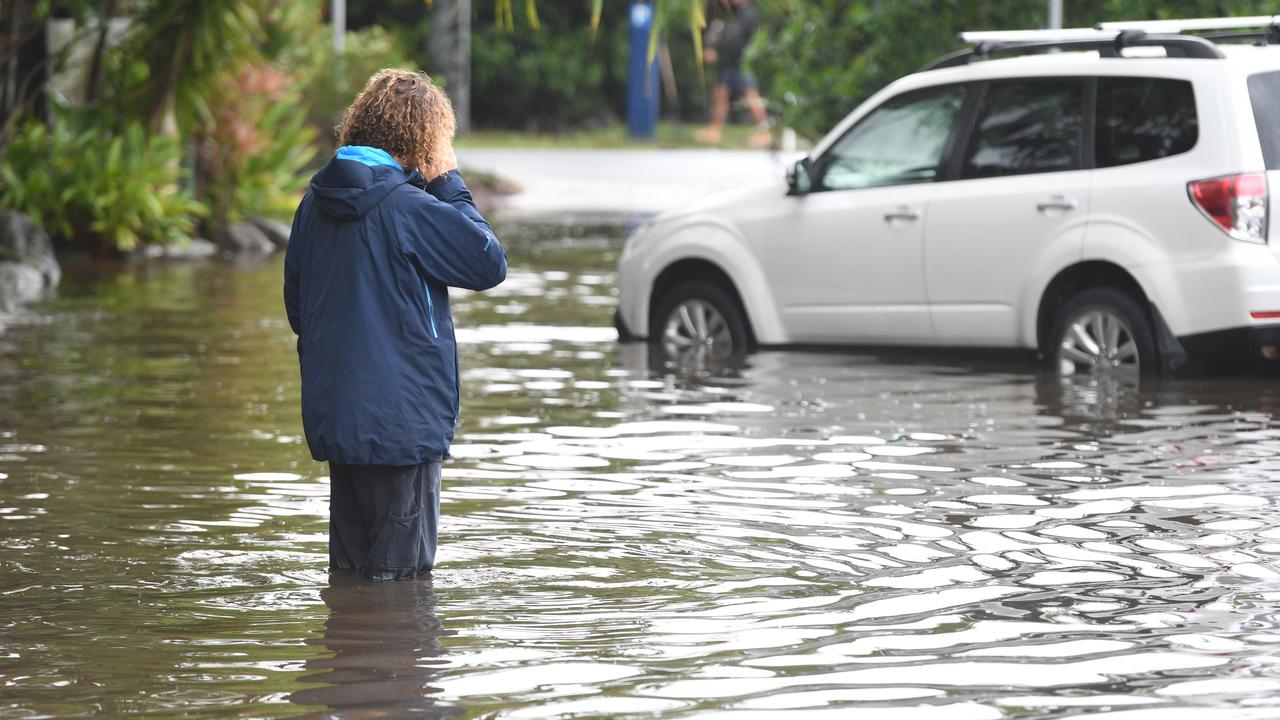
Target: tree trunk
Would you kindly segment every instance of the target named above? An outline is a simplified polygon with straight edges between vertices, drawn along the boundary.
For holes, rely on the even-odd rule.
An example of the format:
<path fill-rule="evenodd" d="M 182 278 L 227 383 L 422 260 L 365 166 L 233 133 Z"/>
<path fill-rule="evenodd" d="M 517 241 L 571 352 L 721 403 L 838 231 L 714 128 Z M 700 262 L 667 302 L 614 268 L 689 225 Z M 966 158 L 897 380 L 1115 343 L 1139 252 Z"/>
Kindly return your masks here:
<path fill-rule="evenodd" d="M 157 91 L 148 114 L 148 127 L 153 134 L 176 134 L 176 126 L 170 127 L 168 121 L 174 112 L 174 98 L 179 80 L 189 59 L 192 39 L 188 28 L 181 36 L 160 86 Z"/>
<path fill-rule="evenodd" d="M 48 121 L 45 97 L 50 65 L 47 48 L 46 21 L 44 17 L 37 18 L 35 3 L 30 0 L 0 0 L 0 154 L 7 145 L 14 126 L 19 117 L 28 112 L 35 117 Z"/>
<path fill-rule="evenodd" d="M 47 42 L 46 19 L 33 20 L 34 8 L 29 7 L 23 21 L 28 30 L 21 39 L 18 61 L 18 101 L 20 105 L 29 107 L 33 115 L 45 122 L 49 121 L 46 89 L 50 74 L 50 62 Z"/>
<path fill-rule="evenodd" d="M 100 96 L 103 80 L 103 60 L 106 49 L 112 19 L 115 13 L 117 0 L 103 0 L 101 7 L 100 26 L 88 71 L 88 77 L 85 98 L 86 105 L 94 105 Z"/>

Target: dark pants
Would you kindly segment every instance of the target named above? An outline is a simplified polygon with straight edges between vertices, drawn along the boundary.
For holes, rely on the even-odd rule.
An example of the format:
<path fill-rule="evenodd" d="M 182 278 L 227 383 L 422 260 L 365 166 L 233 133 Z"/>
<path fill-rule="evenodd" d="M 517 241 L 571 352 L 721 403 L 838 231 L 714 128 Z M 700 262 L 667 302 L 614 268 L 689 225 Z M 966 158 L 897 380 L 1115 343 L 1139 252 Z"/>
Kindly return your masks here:
<path fill-rule="evenodd" d="M 337 569 L 355 569 L 376 580 L 408 579 L 431 570 L 434 564 L 437 542 L 441 469 L 439 461 L 430 461 L 419 465 L 402 466 L 347 465 L 330 463 L 330 566 Z"/>

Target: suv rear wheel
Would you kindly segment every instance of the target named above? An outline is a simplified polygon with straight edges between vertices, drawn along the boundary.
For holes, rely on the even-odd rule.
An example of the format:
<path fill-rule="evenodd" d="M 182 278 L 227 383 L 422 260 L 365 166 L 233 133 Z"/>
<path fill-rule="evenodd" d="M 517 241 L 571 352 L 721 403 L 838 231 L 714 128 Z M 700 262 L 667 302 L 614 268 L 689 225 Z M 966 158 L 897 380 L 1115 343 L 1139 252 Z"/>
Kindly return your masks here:
<path fill-rule="evenodd" d="M 1064 305 L 1057 314 L 1049 340 L 1049 361 L 1056 372 L 1065 376 L 1085 373 L 1119 375 L 1152 375 L 1159 371 L 1159 360 L 1149 315 L 1131 295 L 1113 288 L 1094 288 L 1080 292 Z"/>
<path fill-rule="evenodd" d="M 745 355 L 748 348 L 748 336 L 745 317 L 738 305 L 721 287 L 710 282 L 695 280 L 678 285 L 663 298 L 651 320 L 650 335 L 651 341 L 658 345 L 669 359 L 682 362 L 692 359 L 697 365 L 708 361 L 722 362 Z"/>

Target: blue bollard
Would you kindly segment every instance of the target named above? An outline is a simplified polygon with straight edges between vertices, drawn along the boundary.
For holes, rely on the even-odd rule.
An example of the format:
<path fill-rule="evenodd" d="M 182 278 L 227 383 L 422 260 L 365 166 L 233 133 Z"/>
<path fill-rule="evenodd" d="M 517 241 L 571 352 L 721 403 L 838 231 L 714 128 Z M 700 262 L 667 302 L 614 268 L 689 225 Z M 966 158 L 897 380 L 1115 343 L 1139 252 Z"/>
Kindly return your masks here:
<path fill-rule="evenodd" d="M 659 78 L 657 61 L 648 62 L 648 51 L 654 19 L 653 6 L 647 2 L 632 3 L 630 14 L 629 57 L 629 75 L 627 105 L 627 121 L 629 138 L 638 139 L 650 139 L 654 137 L 659 113 Z"/>

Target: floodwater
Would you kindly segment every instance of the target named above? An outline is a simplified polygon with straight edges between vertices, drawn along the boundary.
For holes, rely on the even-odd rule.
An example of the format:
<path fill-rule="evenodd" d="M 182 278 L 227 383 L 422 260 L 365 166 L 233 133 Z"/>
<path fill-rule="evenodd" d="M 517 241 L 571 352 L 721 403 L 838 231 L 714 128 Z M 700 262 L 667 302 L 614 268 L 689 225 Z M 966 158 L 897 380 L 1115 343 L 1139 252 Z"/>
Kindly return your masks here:
<path fill-rule="evenodd" d="M 279 305 L 280 258 L 256 267 L 216 263 L 143 267 L 71 278 L 58 299 L 35 307 L 0 339 L 0 718 L 154 715 L 173 717 L 835 717 L 963 720 L 1091 716 L 1150 720 L 1280 718 L 1280 388 L 1275 375 L 1178 381 L 1143 390 L 1042 379 L 1025 365 L 849 353 L 766 352 L 730 377 L 679 379 L 649 371 L 643 347 L 619 347 L 609 324 L 619 234 L 609 228 L 505 226 L 514 269 L 500 290 L 457 298 L 465 418 L 445 478 L 441 554 L 434 578 L 377 585 L 326 573 L 327 472 L 302 445 L 294 342 Z"/>

